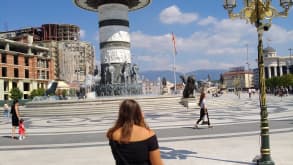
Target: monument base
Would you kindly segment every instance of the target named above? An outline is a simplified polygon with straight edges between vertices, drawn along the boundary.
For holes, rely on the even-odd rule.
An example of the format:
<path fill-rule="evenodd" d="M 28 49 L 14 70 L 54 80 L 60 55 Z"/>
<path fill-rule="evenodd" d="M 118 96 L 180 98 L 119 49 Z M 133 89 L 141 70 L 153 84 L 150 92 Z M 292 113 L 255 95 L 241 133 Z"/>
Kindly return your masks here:
<path fill-rule="evenodd" d="M 198 100 L 195 98 L 181 98 L 181 99 L 180 103 L 185 107 L 188 109 L 191 108 L 195 108 L 193 109 L 198 108 Z"/>
<path fill-rule="evenodd" d="M 86 98 L 89 99 L 96 99 L 96 93 L 94 92 L 89 92 L 86 94 Z"/>
<path fill-rule="evenodd" d="M 168 93 L 168 89 L 169 88 L 163 87 L 161 93 L 163 95 L 169 94 Z"/>

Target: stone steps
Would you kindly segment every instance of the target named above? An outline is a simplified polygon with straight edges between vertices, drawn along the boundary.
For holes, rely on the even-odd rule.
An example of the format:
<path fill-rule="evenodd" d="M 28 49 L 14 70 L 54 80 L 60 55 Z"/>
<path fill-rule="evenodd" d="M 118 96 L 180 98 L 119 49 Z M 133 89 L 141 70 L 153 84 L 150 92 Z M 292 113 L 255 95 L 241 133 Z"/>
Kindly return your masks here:
<path fill-rule="evenodd" d="M 93 100 L 80 100 L 70 101 L 70 100 L 54 102 L 33 103 L 29 103 L 24 107 L 20 107 L 21 115 L 25 117 L 42 116 L 63 116 L 86 115 L 97 115 L 103 113 L 114 113 L 118 112 L 119 106 L 122 100 L 126 98 L 118 97 L 120 98 L 105 98 Z M 181 97 L 175 96 L 164 97 L 160 96 L 155 97 L 153 96 L 151 97 L 132 97 L 137 101 L 138 101 L 143 111 L 150 111 L 154 110 L 163 111 L 167 110 L 168 111 L 176 110 L 184 108 L 179 102 L 180 102 Z M 131 97 L 126 97 L 129 98 Z"/>

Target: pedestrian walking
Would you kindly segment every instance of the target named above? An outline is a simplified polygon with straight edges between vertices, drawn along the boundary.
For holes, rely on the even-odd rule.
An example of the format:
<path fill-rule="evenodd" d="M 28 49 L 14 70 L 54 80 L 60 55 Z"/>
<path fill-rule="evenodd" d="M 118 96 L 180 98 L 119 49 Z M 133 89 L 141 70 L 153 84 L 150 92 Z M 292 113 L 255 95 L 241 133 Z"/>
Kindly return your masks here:
<path fill-rule="evenodd" d="M 250 89 L 248 89 L 249 98 L 251 98 L 252 92 L 252 90 Z"/>
<path fill-rule="evenodd" d="M 24 121 L 23 119 L 20 119 L 19 124 L 19 140 L 23 140 L 25 137 L 26 132 L 25 128 Z"/>
<path fill-rule="evenodd" d="M 12 139 L 15 139 L 15 133 L 16 129 L 19 125 L 20 114 L 19 111 L 19 103 L 17 99 L 16 98 L 13 102 L 13 103 L 11 107 L 11 113 L 12 117 L 11 115 L 12 121 Z"/>
<path fill-rule="evenodd" d="M 139 165 L 164 165 L 161 158 L 157 137 L 154 131 L 150 129 L 144 120 L 143 114 L 139 105 L 135 100 L 131 99 L 125 99 L 120 105 L 118 117 L 113 127 L 108 130 L 107 135 L 113 156 L 116 162 L 116 165 L 128 165 L 132 164 Z"/>
<path fill-rule="evenodd" d="M 207 123 L 209 128 L 213 128 L 212 127 L 210 123 L 208 112 L 206 104 L 206 95 L 203 91 L 200 96 L 199 102 L 200 110 L 200 117 L 197 121 L 193 128 L 198 128 L 198 124 L 203 120 L 204 122 L 204 118 L 206 115 L 207 119 Z"/>
<path fill-rule="evenodd" d="M 5 116 L 8 120 L 9 122 L 10 117 L 10 113 L 8 104 L 6 102 L 3 106 L 3 112 L 4 118 Z"/>

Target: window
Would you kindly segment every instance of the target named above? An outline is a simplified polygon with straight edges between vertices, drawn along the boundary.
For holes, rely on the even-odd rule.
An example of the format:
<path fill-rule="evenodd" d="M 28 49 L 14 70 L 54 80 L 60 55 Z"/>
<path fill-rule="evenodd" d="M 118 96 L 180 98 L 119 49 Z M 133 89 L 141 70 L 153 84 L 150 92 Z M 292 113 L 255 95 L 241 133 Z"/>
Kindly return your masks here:
<path fill-rule="evenodd" d="M 29 95 L 28 94 L 24 94 L 24 99 L 29 99 Z"/>
<path fill-rule="evenodd" d="M 46 61 L 46 68 L 49 68 L 49 61 Z"/>
<path fill-rule="evenodd" d="M 25 66 L 29 66 L 29 57 L 25 57 Z"/>
<path fill-rule="evenodd" d="M 15 82 L 12 82 L 12 88 L 17 88 L 17 82 L 13 81 Z"/>
<path fill-rule="evenodd" d="M 18 55 L 14 55 L 14 65 L 18 65 Z"/>
<path fill-rule="evenodd" d="M 4 100 L 9 100 L 9 95 L 8 94 L 4 94 Z"/>
<path fill-rule="evenodd" d="M 29 78 L 29 70 L 27 69 L 25 69 L 25 78 Z"/>
<path fill-rule="evenodd" d="M 46 77 L 47 75 L 46 79 L 49 79 L 49 71 L 47 71 L 47 74 Z"/>
<path fill-rule="evenodd" d="M 19 77 L 19 75 L 18 68 L 14 68 L 14 77 Z"/>
<path fill-rule="evenodd" d="M 41 79 L 40 76 L 40 72 L 41 71 L 37 70 L 37 78 L 40 79 Z"/>
<path fill-rule="evenodd" d="M 1 63 L 6 63 L 7 61 L 7 57 L 5 53 L 2 53 L 1 56 Z"/>
<path fill-rule="evenodd" d="M 24 91 L 30 91 L 30 83 L 24 82 L 23 85 Z"/>
<path fill-rule="evenodd" d="M 6 67 L 2 67 L 2 77 L 7 77 L 7 68 Z"/>
<path fill-rule="evenodd" d="M 4 91 L 8 92 L 9 90 L 9 82 L 8 81 L 4 81 Z"/>
<path fill-rule="evenodd" d="M 282 66 L 282 71 L 284 75 L 287 74 L 288 74 L 287 71 L 287 67 L 286 66 Z"/>

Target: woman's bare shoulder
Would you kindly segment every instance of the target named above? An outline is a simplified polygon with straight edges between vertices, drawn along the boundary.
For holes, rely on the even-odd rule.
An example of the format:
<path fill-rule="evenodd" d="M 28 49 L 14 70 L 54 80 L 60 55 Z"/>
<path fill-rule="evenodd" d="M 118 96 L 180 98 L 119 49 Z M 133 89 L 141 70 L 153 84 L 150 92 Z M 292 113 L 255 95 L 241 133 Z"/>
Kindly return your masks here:
<path fill-rule="evenodd" d="M 118 141 L 120 139 L 121 135 L 121 128 L 120 128 L 116 130 L 115 130 L 112 135 L 112 140 L 114 140 Z"/>
<path fill-rule="evenodd" d="M 132 137 L 134 141 L 144 140 L 149 138 L 153 136 L 154 134 L 155 136 L 155 132 L 153 130 L 143 127 L 138 126 L 134 126 L 133 131 L 133 135 Z"/>

